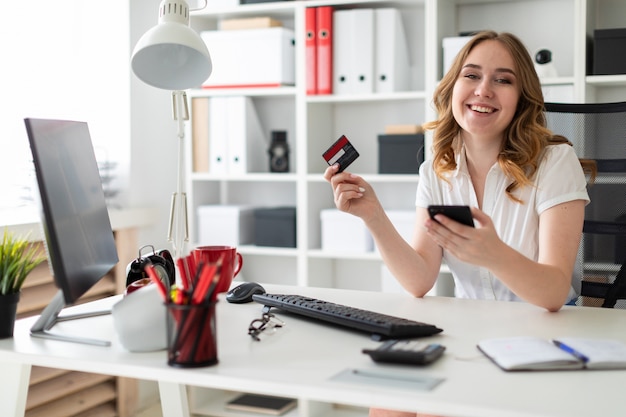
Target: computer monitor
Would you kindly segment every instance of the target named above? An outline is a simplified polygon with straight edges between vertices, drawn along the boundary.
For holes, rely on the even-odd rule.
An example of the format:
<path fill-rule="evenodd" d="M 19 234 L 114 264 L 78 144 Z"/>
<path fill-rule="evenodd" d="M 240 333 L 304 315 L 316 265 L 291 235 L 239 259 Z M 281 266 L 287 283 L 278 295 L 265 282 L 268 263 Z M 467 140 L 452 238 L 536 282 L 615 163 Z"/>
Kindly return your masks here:
<path fill-rule="evenodd" d="M 25 123 L 33 158 L 39 192 L 39 202 L 46 250 L 51 269 L 58 291 L 31 329 L 31 336 L 102 345 L 109 345 L 109 341 L 88 339 L 51 332 L 51 328 L 59 321 L 109 313 L 110 311 L 96 312 L 72 316 L 60 316 L 62 308 L 73 304 L 117 264 L 118 257 L 98 168 L 88 127 L 85 122 L 26 118 Z"/>

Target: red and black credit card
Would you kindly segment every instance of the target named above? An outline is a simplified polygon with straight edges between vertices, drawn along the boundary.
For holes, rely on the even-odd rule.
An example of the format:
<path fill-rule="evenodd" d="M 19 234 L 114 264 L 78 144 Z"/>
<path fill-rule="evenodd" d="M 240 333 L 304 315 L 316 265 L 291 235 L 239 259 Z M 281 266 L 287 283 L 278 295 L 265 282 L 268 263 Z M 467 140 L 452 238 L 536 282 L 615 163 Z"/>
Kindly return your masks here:
<path fill-rule="evenodd" d="M 327 163 L 331 166 L 338 162 L 339 168 L 338 172 L 342 172 L 353 162 L 359 157 L 359 154 L 344 134 L 323 153 L 323 157 Z"/>

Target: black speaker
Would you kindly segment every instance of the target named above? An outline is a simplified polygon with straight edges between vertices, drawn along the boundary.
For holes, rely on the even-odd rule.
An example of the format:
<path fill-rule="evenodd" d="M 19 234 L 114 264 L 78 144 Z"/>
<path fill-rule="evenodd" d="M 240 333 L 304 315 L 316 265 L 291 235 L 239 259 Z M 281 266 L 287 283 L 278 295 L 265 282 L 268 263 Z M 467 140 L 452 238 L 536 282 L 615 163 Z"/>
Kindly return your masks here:
<path fill-rule="evenodd" d="M 283 131 L 272 131 L 271 133 L 272 137 L 270 147 L 268 151 L 269 157 L 269 164 L 270 172 L 289 172 L 289 146 L 287 142 L 287 132 Z"/>

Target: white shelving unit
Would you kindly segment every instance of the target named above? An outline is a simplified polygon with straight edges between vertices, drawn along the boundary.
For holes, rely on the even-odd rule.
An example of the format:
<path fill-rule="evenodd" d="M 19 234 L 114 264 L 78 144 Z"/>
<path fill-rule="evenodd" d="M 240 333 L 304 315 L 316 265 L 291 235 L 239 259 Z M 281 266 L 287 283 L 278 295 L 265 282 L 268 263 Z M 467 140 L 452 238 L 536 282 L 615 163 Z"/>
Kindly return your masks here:
<path fill-rule="evenodd" d="M 217 29 L 220 19 L 265 16 L 281 20 L 284 26 L 295 30 L 295 58 L 296 86 L 271 89 L 191 90 L 191 97 L 210 97 L 224 95 L 241 95 L 251 97 L 266 130 L 286 130 L 291 151 L 289 174 L 260 173 L 238 176 L 187 173 L 192 240 L 196 235 L 193 213 L 202 204 L 244 204 L 256 206 L 292 205 L 297 208 L 297 249 L 239 246 L 245 258 L 244 280 L 297 285 L 380 290 L 382 261 L 376 253 L 354 255 L 321 251 L 320 210 L 334 207 L 330 186 L 321 178 L 326 165 L 320 154 L 343 133 L 349 138 L 362 156 L 350 167 L 373 184 L 386 209 L 413 210 L 418 175 L 377 175 L 377 137 L 388 124 L 420 124 L 435 117 L 430 104 L 432 94 L 442 74 L 442 38 L 483 29 L 514 32 L 523 40 L 532 54 L 543 47 L 551 50 L 560 77 L 543 80 L 547 101 L 569 96 L 572 102 L 626 101 L 626 75 L 591 76 L 587 67 L 587 58 L 594 29 L 626 27 L 626 2 L 599 0 L 403 0 L 396 1 L 298 0 L 244 5 L 228 8 L 207 8 L 192 15 L 192 26 L 199 31 Z M 336 9 L 395 7 L 401 12 L 412 64 L 410 90 L 388 94 L 307 96 L 305 88 L 305 8 L 330 5 Z M 302 417 L 324 416 L 367 415 L 366 410 L 346 410 L 300 398 L 298 409 L 287 414 Z M 236 416 L 223 410 L 222 402 L 234 393 L 204 392 L 192 397 L 192 409 L 205 415 Z M 203 404 L 209 398 L 212 407 Z M 267 161 L 267 154 L 257 156 Z"/>
<path fill-rule="evenodd" d="M 251 97 L 265 131 L 286 130 L 290 147 L 290 173 L 258 173 L 235 176 L 188 172 L 187 180 L 190 203 L 192 242 L 196 236 L 194 217 L 197 207 L 204 204 L 244 204 L 256 206 L 290 205 L 297 208 L 297 249 L 240 246 L 240 250 L 246 258 L 243 279 L 267 282 L 303 285 L 379 289 L 381 259 L 373 253 L 360 256 L 324 253 L 320 250 L 321 238 L 320 210 L 334 206 L 330 188 L 321 177 L 326 166 L 320 155 L 341 134 L 347 135 L 361 154 L 350 170 L 362 174 L 373 184 L 387 209 L 412 210 L 418 175 L 377 175 L 377 136 L 389 124 L 421 123 L 434 117 L 430 104 L 431 95 L 442 73 L 442 38 L 464 32 L 487 28 L 514 32 L 522 38 L 532 53 L 542 48 L 551 49 L 560 77 L 544 80 L 547 97 L 561 97 L 564 88 L 572 102 L 619 101 L 626 99 L 626 75 L 588 76 L 586 66 L 589 39 L 595 29 L 626 26 L 626 4 L 608 0 L 440 1 L 431 0 L 377 1 L 308 1 L 263 3 L 216 9 L 209 7 L 192 15 L 192 25 L 199 31 L 216 29 L 221 19 L 260 16 L 269 16 L 282 21 L 284 26 L 295 30 L 296 53 L 295 57 L 296 85 L 272 89 L 229 89 L 191 90 L 190 97 L 208 97 L 234 95 Z M 307 96 L 305 91 L 304 8 L 331 5 L 336 9 L 394 7 L 401 11 L 412 61 L 411 84 L 409 91 L 384 94 Z M 267 161 L 266 153 L 256 156 Z"/>

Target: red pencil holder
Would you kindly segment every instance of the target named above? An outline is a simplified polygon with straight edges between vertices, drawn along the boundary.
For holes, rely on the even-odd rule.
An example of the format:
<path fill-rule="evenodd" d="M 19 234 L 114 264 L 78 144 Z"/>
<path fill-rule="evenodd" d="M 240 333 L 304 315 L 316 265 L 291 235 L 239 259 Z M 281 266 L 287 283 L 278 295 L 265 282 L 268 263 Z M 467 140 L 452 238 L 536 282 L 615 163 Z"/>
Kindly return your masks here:
<path fill-rule="evenodd" d="M 169 323 L 168 327 L 168 365 L 176 367 L 201 367 L 213 365 L 218 363 L 217 350 L 217 343 L 216 320 L 215 314 L 217 301 L 200 304 L 182 304 L 168 303 L 167 306 Z"/>

